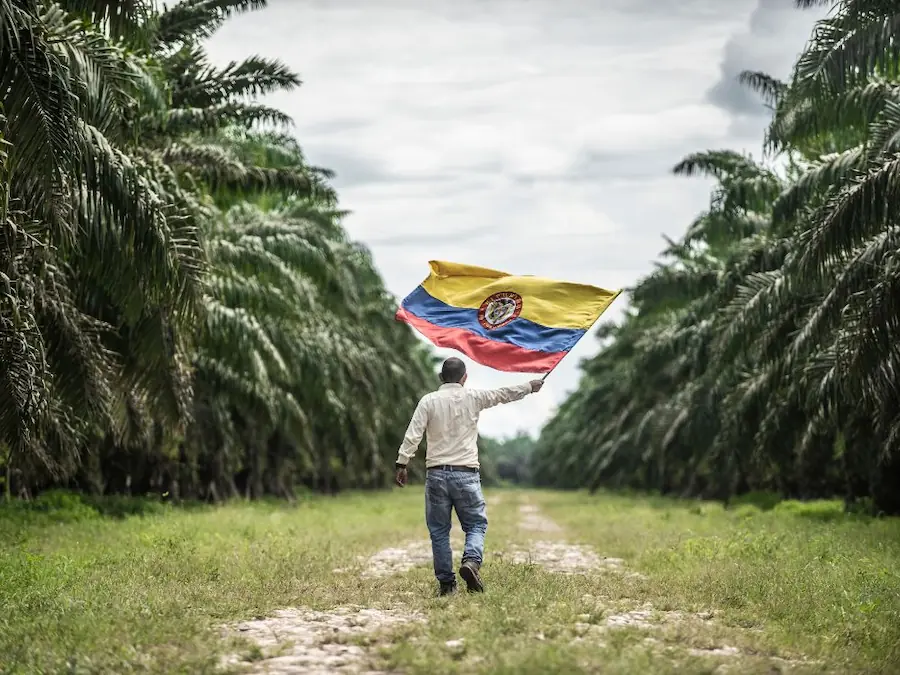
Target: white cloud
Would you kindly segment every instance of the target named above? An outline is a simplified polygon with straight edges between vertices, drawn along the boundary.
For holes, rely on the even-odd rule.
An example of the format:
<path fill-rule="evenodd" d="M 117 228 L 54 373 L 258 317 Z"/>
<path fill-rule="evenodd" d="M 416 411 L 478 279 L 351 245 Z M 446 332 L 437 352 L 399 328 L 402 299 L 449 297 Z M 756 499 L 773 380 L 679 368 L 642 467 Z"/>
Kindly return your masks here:
<path fill-rule="evenodd" d="M 428 259 L 446 259 L 608 287 L 625 287 L 647 272 L 662 245 L 661 233 L 677 236 L 708 202 L 708 182 L 671 176 L 670 169 L 686 153 L 725 146 L 759 154 L 763 121 L 735 124 L 747 112 L 708 92 L 720 82 L 719 93 L 741 68 L 776 69 L 784 76 L 807 37 L 814 17 L 773 5 L 774 0 L 687 0 L 677 3 L 625 0 L 592 3 L 581 0 L 383 0 L 306 1 L 273 0 L 268 9 L 230 21 L 210 42 L 210 53 L 219 63 L 256 53 L 281 59 L 303 75 L 304 86 L 296 92 L 275 95 L 268 101 L 295 117 L 297 134 L 311 162 L 335 170 L 342 203 L 354 212 L 346 224 L 351 234 L 369 245 L 390 290 L 401 298 L 426 276 Z M 577 383 L 578 362 L 597 351 L 591 334 L 583 339 L 550 377 L 540 395 L 484 413 L 483 432 L 503 436 L 522 428 L 535 432 Z M 472 386 L 495 386 L 521 381 L 530 376 L 495 372 L 470 363 Z M 623 296 L 603 318 L 619 317 L 627 302 Z M 763 54 L 752 36 L 765 35 Z"/>

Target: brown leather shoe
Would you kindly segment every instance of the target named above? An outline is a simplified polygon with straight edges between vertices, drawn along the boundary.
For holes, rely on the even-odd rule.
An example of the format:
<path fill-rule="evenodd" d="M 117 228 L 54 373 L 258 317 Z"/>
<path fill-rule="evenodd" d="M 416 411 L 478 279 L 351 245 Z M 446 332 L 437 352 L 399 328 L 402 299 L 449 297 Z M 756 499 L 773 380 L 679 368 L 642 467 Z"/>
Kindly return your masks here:
<path fill-rule="evenodd" d="M 466 583 L 468 592 L 484 592 L 484 587 L 479 572 L 480 565 L 474 561 L 468 560 L 462 562 L 459 573 L 462 578 Z"/>

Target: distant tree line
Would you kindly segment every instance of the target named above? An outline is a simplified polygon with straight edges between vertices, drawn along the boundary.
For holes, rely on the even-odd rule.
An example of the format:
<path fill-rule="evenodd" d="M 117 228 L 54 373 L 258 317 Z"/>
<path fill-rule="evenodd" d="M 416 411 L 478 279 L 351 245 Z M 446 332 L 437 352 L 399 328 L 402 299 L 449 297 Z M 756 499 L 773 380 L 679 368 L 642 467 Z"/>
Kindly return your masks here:
<path fill-rule="evenodd" d="M 530 435 L 522 431 L 507 439 L 499 440 L 483 436 L 479 440 L 479 457 L 483 484 L 493 486 L 505 484 L 528 485 L 532 483 L 533 477 L 531 471 L 531 455 L 535 446 L 535 439 Z"/>
<path fill-rule="evenodd" d="M 900 50 L 900 4 L 876 0 L 843 0 L 816 26 L 787 83 L 758 72 L 744 72 L 740 80 L 758 92 L 773 114 L 764 141 L 768 156 L 761 162 L 728 150 L 703 151 L 685 158 L 674 168 L 676 175 L 713 177 L 716 182 L 709 205 L 677 240 L 668 240 L 663 262 L 630 290 L 630 309 L 622 322 L 601 328 L 602 351 L 584 365 L 580 386 L 545 427 L 531 462 L 538 483 L 562 487 L 623 486 L 726 500 L 738 494 L 763 490 L 797 498 L 844 496 L 847 502 L 885 513 L 900 513 Z M 804 0 L 797 5 L 833 4 Z"/>

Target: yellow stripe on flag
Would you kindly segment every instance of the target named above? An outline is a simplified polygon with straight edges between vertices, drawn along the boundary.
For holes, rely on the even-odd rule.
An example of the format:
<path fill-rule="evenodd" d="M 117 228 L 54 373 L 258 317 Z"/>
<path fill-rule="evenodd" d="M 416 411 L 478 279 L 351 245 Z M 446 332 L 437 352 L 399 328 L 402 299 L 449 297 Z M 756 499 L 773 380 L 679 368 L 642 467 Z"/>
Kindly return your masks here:
<path fill-rule="evenodd" d="M 523 299 L 520 317 L 549 328 L 572 328 L 588 330 L 619 294 L 621 290 L 612 291 L 588 285 L 557 281 L 533 276 L 517 276 L 486 268 L 443 261 L 430 261 L 431 274 L 421 285 L 431 296 L 451 306 L 459 308 L 479 309 L 484 301 L 493 294 L 506 291 L 518 293 Z"/>

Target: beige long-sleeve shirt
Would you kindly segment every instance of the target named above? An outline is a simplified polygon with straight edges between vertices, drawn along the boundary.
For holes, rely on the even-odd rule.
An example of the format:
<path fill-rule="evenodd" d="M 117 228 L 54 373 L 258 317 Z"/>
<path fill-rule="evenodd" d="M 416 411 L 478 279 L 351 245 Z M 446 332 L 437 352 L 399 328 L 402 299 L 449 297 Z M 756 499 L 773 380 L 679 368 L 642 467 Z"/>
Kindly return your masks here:
<path fill-rule="evenodd" d="M 481 410 L 522 399 L 533 390 L 530 383 L 518 385 L 491 390 L 466 389 L 459 384 L 444 384 L 439 389 L 424 396 L 417 405 L 400 448 L 397 463 L 405 466 L 415 454 L 423 436 L 427 434 L 426 467 L 449 465 L 479 468 L 477 440 L 478 436 L 477 427 Z"/>

